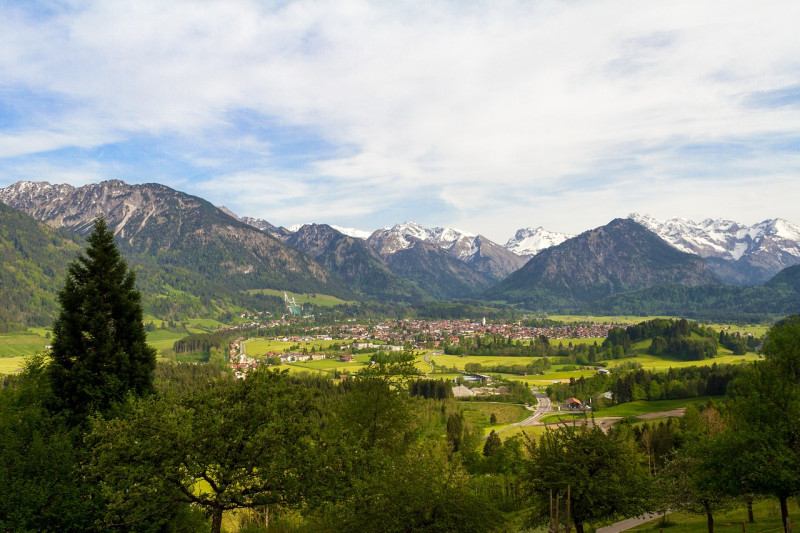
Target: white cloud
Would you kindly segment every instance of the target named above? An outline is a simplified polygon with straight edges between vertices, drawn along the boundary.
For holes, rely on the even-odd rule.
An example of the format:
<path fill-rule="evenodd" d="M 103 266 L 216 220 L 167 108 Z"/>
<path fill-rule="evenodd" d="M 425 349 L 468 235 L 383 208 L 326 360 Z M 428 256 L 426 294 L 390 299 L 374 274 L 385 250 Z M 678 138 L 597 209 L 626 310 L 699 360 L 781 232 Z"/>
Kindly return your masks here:
<path fill-rule="evenodd" d="M 65 105 L 20 127 L 0 130 L 0 157 L 9 158 L 71 146 L 98 146 L 141 135 L 179 137 L 194 148 L 179 155 L 199 167 L 218 169 L 220 186 L 199 182 L 194 187 L 231 206 L 238 185 L 249 191 L 241 206 L 269 205 L 278 218 L 291 214 L 285 203 L 304 203 L 322 216 L 377 214 L 394 202 L 407 201 L 412 210 L 415 196 L 444 199 L 443 207 L 460 226 L 487 233 L 469 220 L 483 220 L 509 236 L 519 226 L 544 225 L 554 230 L 574 231 L 632 211 L 648 212 L 665 207 L 694 207 L 697 219 L 710 209 L 708 202 L 679 200 L 664 183 L 678 183 L 690 190 L 706 190 L 698 181 L 699 174 L 714 174 L 718 162 L 685 155 L 682 148 L 694 144 L 757 142 L 762 136 L 797 136 L 800 129 L 800 106 L 751 106 L 750 94 L 800 86 L 800 3 L 793 0 L 760 2 L 643 2 L 631 0 L 587 2 L 436 2 L 300 1 L 268 5 L 256 1 L 158 2 L 101 1 L 81 3 L 54 16 L 33 17 L 2 7 L 0 77 L 6 86 L 48 95 Z M 791 198 L 774 191 L 749 204 L 735 199 L 751 190 L 753 177 L 796 176 L 798 165 L 786 148 L 719 155 L 731 181 L 719 193 L 719 206 L 736 205 L 744 210 L 723 215 L 731 218 L 788 209 Z M 304 154 L 310 163 L 301 169 L 280 169 L 273 128 L 302 127 L 332 147 L 330 152 Z M 230 119 L 231 112 L 251 113 L 269 120 L 263 132 L 242 129 Z M 644 205 L 621 205 L 617 198 L 642 201 Z M 620 187 L 642 190 L 634 199 Z M 554 223 L 569 216 L 570 226 Z"/>

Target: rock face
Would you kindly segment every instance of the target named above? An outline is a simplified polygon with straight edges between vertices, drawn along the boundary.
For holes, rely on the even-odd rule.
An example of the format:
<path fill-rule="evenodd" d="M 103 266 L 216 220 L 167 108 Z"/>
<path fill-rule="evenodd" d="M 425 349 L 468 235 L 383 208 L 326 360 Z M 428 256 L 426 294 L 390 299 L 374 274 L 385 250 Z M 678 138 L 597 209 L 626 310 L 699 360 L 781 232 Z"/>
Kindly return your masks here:
<path fill-rule="evenodd" d="M 336 274 L 353 290 L 372 298 L 394 302 L 418 302 L 430 299 L 428 294 L 416 284 L 392 272 L 383 262 L 380 257 L 369 249 L 364 240 L 345 235 L 331 226 L 323 224 L 309 224 L 299 228 L 287 238 L 286 244 L 309 255 L 324 267 Z"/>
<path fill-rule="evenodd" d="M 786 267 L 800 263 L 800 227 L 783 219 L 770 219 L 748 227 L 729 220 L 706 219 L 699 223 L 684 219 L 675 218 L 664 221 L 645 215 L 631 214 L 629 218 L 638 222 L 681 251 L 697 254 L 705 259 L 709 267 L 719 280 L 727 284 L 750 285 L 762 284 Z"/>
<path fill-rule="evenodd" d="M 607 225 L 583 233 L 557 246 L 540 252 L 523 267 L 487 293 L 489 298 L 501 298 L 511 301 L 529 301 L 537 297 L 565 303 L 586 303 L 617 293 L 661 285 L 676 284 L 691 286 L 714 284 L 714 279 L 701 258 L 677 250 L 646 228 L 630 219 L 615 219 Z"/>
<path fill-rule="evenodd" d="M 482 236 L 451 228 L 425 228 L 414 222 L 407 222 L 374 232 L 367 240 L 370 247 L 382 257 L 387 258 L 399 252 L 413 248 L 420 242 L 439 248 L 453 258 L 464 263 L 472 270 L 484 277 L 491 283 L 501 280 L 524 264 L 526 259 L 510 252 L 503 247 Z"/>
<path fill-rule="evenodd" d="M 347 292 L 339 281 L 307 256 L 296 251 L 269 235 L 240 221 L 200 198 L 176 191 L 160 184 L 128 185 L 118 179 L 76 188 L 68 185 L 52 185 L 45 183 L 19 182 L 0 191 L 0 199 L 9 205 L 25 212 L 53 227 L 62 227 L 79 234 L 88 234 L 95 218 L 102 215 L 113 230 L 122 251 L 134 255 L 138 261 L 180 267 L 199 274 L 208 280 L 243 289 L 256 288 L 273 288 L 341 294 Z"/>

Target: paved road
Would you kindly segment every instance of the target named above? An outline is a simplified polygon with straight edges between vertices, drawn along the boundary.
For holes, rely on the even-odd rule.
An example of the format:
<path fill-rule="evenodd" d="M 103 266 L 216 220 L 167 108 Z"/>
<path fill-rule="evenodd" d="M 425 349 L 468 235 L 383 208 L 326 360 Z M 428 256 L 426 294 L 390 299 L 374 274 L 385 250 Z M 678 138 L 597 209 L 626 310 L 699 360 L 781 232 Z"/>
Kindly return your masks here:
<path fill-rule="evenodd" d="M 499 433 L 515 427 L 524 426 L 531 426 L 538 422 L 539 419 L 551 411 L 552 407 L 549 398 L 545 394 L 538 392 L 534 392 L 534 394 L 537 399 L 537 404 L 536 408 L 528 407 L 528 409 L 534 411 L 532 415 L 520 422 L 516 423 L 497 431 Z"/>
<path fill-rule="evenodd" d="M 636 526 L 663 516 L 655 513 L 642 516 L 642 517 L 631 518 L 603 527 L 597 529 L 595 533 L 621 533 Z"/>

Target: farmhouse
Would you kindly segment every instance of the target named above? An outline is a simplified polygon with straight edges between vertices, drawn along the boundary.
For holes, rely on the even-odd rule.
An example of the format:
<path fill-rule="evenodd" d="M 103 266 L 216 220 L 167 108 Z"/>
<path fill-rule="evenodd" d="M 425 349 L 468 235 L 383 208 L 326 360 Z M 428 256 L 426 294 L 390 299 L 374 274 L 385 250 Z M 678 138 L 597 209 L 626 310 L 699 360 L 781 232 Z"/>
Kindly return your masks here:
<path fill-rule="evenodd" d="M 581 401 L 573 397 L 570 397 L 566 402 L 568 408 L 574 410 L 581 410 L 583 409 L 583 405 Z"/>

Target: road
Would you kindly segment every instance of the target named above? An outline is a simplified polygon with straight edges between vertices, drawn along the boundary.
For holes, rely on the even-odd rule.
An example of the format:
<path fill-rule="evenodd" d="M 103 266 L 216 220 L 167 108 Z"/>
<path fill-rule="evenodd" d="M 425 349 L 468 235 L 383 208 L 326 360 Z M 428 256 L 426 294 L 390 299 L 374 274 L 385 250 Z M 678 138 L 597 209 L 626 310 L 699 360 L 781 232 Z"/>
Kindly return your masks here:
<path fill-rule="evenodd" d="M 535 425 L 541 417 L 550 412 L 552 408 L 551 403 L 547 395 L 539 392 L 534 392 L 534 395 L 537 399 L 537 403 L 536 408 L 528 407 L 528 409 L 533 410 L 533 414 L 527 418 L 519 422 L 497 431 L 499 433 L 515 427 Z"/>
<path fill-rule="evenodd" d="M 630 518 L 613 524 L 609 526 L 602 527 L 597 529 L 595 533 L 618 533 L 626 531 L 636 526 L 653 520 L 662 516 L 661 514 L 657 514 L 648 514 L 640 517 Z"/>
<path fill-rule="evenodd" d="M 429 360 L 430 355 L 443 355 L 444 351 L 434 351 L 436 352 L 426 353 L 423 358 L 426 363 L 430 365 L 431 368 L 430 372 L 425 372 L 426 378 L 430 378 L 429 374 L 433 372 L 435 368 L 433 362 L 432 364 Z"/>

